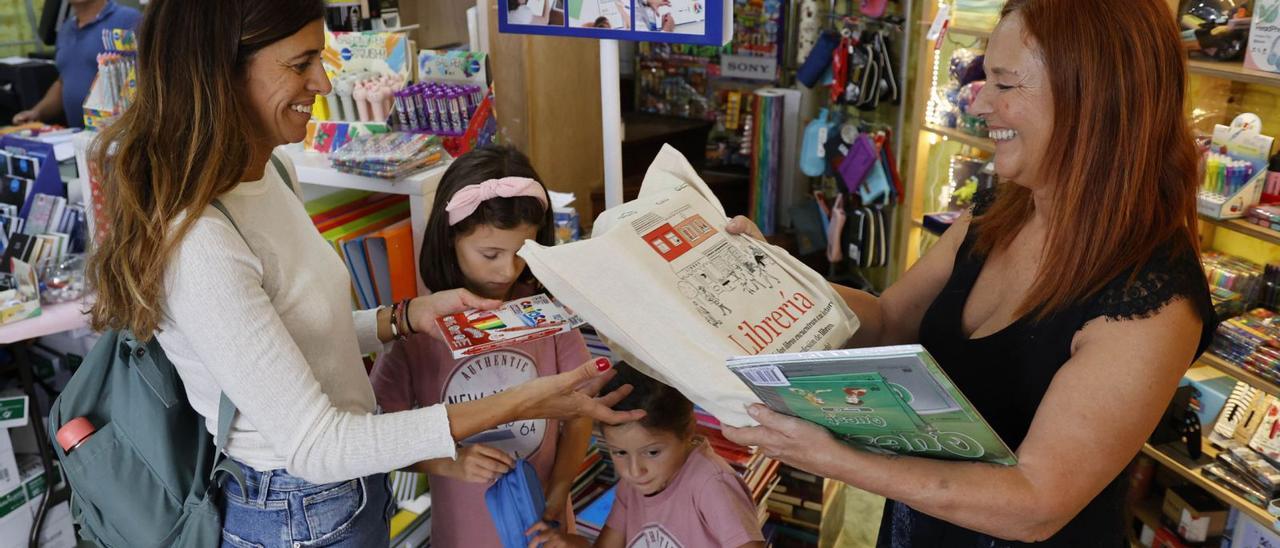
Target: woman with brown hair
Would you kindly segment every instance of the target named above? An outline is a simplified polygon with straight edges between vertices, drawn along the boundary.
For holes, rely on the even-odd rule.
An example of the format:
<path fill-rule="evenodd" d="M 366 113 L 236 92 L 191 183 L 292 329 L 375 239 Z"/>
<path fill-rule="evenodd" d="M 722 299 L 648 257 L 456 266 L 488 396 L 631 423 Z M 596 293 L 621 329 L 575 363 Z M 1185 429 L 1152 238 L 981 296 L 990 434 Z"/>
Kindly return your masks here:
<path fill-rule="evenodd" d="M 88 275 L 98 294 L 91 316 L 96 329 L 129 329 L 143 341 L 155 336 L 182 378 L 189 401 L 213 433 L 224 393 L 237 410 L 224 451 L 242 468 L 246 482 L 225 481 L 224 546 L 386 546 L 392 501 L 383 473 L 427 459 L 455 457 L 456 441 L 515 420 L 587 416 L 613 423 L 640 418 L 641 412 L 613 412 L 607 407 L 625 397 L 627 389 L 596 399 L 590 396 L 611 377 L 609 362 L 589 363 L 567 373 L 539 378 L 483 400 L 375 415 L 374 395 L 360 357 L 405 332 L 430 331 L 437 315 L 498 305 L 461 290 L 438 292 L 394 308 L 351 312 L 349 277 L 344 265 L 311 223 L 299 199 L 288 157 L 272 154 L 277 146 L 302 140 L 314 98 L 332 89 L 319 60 L 324 47 L 323 0 L 151 1 L 138 34 L 138 84 L 135 104 L 101 135 L 95 150 L 95 164 L 103 166 L 106 231 L 91 258 Z M 228 215 L 212 206 L 216 198 Z"/>
<path fill-rule="evenodd" d="M 863 323 L 852 346 L 922 343 L 1019 457 L 1015 467 L 875 455 L 842 445 L 820 427 L 755 406 L 750 412 L 762 426 L 725 430 L 730 440 L 756 446 L 796 467 L 888 497 L 879 540 L 881 546 L 1008 546 L 1043 540 L 1047 546 L 1124 546 L 1122 472 L 1156 425 L 1184 371 L 1209 343 L 1215 322 L 1198 256 L 1195 222 L 1196 152 L 1182 111 L 1186 78 L 1185 58 L 1173 18 L 1162 0 L 1135 0 L 1119 6 L 1110 0 L 1010 0 L 986 50 L 987 83 L 971 108 L 987 121 L 996 144 L 995 164 L 1001 183 L 995 196 L 949 229 L 934 248 L 879 298 L 841 287 L 840 291 Z M 735 219 L 731 231 L 750 232 L 749 222 Z"/>

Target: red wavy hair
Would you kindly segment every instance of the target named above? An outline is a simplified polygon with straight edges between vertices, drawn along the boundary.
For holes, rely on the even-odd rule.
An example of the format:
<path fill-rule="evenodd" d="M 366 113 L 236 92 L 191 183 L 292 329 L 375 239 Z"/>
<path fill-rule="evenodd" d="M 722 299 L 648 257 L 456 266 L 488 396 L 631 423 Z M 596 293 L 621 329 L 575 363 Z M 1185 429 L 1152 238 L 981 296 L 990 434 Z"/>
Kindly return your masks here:
<path fill-rule="evenodd" d="M 1199 253 L 1196 226 L 1197 152 L 1183 111 L 1186 88 L 1186 57 L 1173 16 L 1163 0 L 1132 0 L 1119 5 L 1113 0 L 1010 0 L 1001 15 L 1021 14 L 1027 38 L 1039 45 L 1052 90 L 1054 128 L 1042 171 L 1052 176 L 1054 210 L 1049 212 L 1047 239 L 1039 275 L 1020 308 L 1019 315 L 1034 312 L 1038 320 L 1100 291 L 1112 278 L 1133 272 L 1166 244 L 1175 252 Z M 1006 247 L 1035 210 L 1030 190 L 1021 186 L 1003 183 L 989 211 L 973 221 L 978 233 L 974 251 L 984 255 Z"/>

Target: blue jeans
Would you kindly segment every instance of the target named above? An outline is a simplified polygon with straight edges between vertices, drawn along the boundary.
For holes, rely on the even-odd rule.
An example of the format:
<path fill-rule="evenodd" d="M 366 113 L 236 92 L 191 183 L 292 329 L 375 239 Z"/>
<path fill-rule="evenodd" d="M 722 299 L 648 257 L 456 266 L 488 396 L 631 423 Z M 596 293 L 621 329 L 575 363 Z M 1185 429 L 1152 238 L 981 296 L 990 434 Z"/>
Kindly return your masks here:
<path fill-rule="evenodd" d="M 244 474 L 245 486 L 226 474 L 222 475 L 224 517 L 222 548 L 384 547 L 389 545 L 389 520 L 395 508 L 386 474 L 377 474 L 363 478 L 327 484 L 314 484 L 288 474 L 283 470 L 258 471 L 237 462 Z"/>

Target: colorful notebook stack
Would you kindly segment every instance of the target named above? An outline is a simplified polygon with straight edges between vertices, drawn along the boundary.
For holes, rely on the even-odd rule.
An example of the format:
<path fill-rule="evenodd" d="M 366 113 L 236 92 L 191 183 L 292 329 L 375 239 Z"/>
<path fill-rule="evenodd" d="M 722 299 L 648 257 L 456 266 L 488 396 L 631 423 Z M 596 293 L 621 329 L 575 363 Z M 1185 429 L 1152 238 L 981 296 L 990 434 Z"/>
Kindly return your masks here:
<path fill-rule="evenodd" d="M 343 190 L 306 202 L 306 209 L 316 227 L 342 258 L 351 274 L 354 304 L 362 309 L 392 304 L 417 295 L 417 271 L 413 251 L 413 236 L 409 216 L 409 200 L 408 196 L 381 194 L 352 190 Z"/>
<path fill-rule="evenodd" d="M 616 496 L 616 486 L 611 486 L 594 500 L 581 508 L 575 507 L 577 534 L 584 537 L 593 542 L 598 538 L 604 526 Z"/>
<path fill-rule="evenodd" d="M 1280 383 L 1280 317 L 1268 310 L 1259 308 L 1238 317 L 1222 322 L 1218 327 L 1210 347 L 1209 352 L 1271 381 Z"/>
<path fill-rule="evenodd" d="M 18 259 L 34 266 L 39 265 L 42 261 L 59 259 L 70 253 L 84 252 L 87 235 L 87 222 L 84 208 L 79 205 L 69 205 L 65 197 L 36 193 L 31 199 L 31 207 L 26 217 L 19 216 L 19 207 L 0 198 L 0 250 L 3 254 L 3 270 L 8 270 L 11 259 Z"/>

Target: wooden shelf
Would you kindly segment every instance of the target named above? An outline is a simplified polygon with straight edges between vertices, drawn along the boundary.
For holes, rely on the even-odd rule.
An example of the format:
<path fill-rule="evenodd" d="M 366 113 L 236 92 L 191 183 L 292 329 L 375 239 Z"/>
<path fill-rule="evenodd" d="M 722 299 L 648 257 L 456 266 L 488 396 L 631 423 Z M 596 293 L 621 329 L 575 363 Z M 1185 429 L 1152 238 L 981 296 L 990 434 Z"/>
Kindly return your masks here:
<path fill-rule="evenodd" d="M 923 129 L 932 133 L 990 153 L 995 153 L 995 143 L 991 139 L 970 135 L 955 129 L 943 128 L 927 125 Z"/>
<path fill-rule="evenodd" d="M 1249 222 L 1243 219 L 1219 220 L 1201 215 L 1200 218 L 1203 222 L 1265 241 L 1272 244 L 1280 245 L 1280 231 L 1271 230 Z"/>
<path fill-rule="evenodd" d="M 1203 476 L 1199 470 L 1205 464 L 1212 462 L 1212 458 L 1216 453 L 1206 440 L 1205 444 L 1205 455 L 1198 461 L 1192 461 L 1182 450 L 1166 445 L 1156 447 L 1148 443 L 1143 446 L 1142 453 L 1152 457 L 1160 464 L 1224 502 L 1239 509 L 1242 513 L 1262 524 L 1269 524 L 1273 531 L 1280 531 L 1275 517 L 1271 516 L 1265 509 L 1232 492 Z"/>
<path fill-rule="evenodd" d="M 1241 62 L 1225 62 L 1191 59 L 1188 63 L 1188 67 L 1191 73 L 1247 83 L 1280 86 L 1280 74 L 1245 68 Z"/>
<path fill-rule="evenodd" d="M 1214 368 L 1248 384 L 1270 395 L 1280 397 L 1280 387 L 1275 383 L 1212 354 L 1206 353 L 1201 356 L 1199 362 Z"/>
<path fill-rule="evenodd" d="M 1158 531 L 1163 525 L 1161 515 L 1161 500 L 1158 498 L 1146 498 L 1134 504 L 1131 508 L 1133 517 L 1154 530 Z"/>

